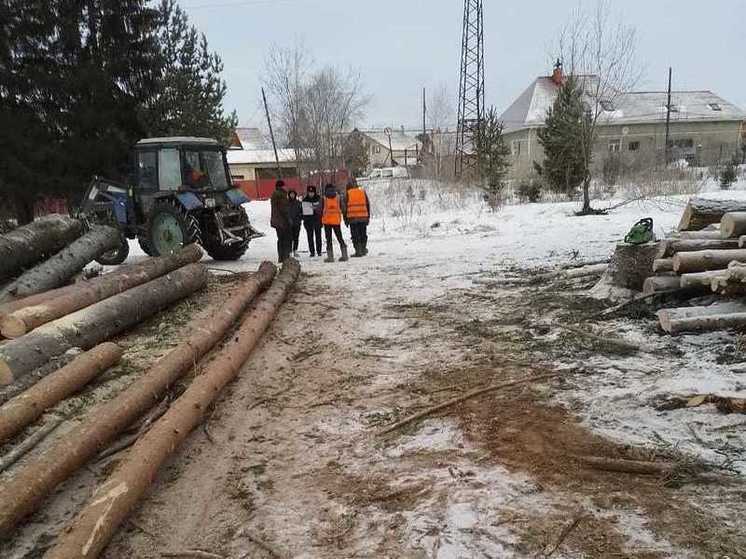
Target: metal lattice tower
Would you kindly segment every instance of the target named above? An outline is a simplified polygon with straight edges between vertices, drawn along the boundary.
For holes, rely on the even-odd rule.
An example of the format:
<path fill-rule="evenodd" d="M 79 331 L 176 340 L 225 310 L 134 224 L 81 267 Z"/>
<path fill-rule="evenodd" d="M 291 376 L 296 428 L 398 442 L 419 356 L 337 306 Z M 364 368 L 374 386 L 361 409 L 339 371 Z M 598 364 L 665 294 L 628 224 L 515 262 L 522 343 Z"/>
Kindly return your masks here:
<path fill-rule="evenodd" d="M 464 9 L 458 109 L 458 123 L 456 145 L 455 174 L 459 178 L 477 165 L 477 156 L 474 144 L 475 133 L 481 125 L 485 112 L 484 95 L 484 45 L 483 22 L 483 0 L 464 0 Z"/>

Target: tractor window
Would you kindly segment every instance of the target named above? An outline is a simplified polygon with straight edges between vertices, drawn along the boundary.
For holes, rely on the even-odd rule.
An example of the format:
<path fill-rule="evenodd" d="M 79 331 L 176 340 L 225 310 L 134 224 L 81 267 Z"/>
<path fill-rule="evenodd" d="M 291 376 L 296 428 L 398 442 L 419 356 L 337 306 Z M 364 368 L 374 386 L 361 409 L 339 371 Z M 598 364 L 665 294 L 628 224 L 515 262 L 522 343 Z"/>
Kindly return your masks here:
<path fill-rule="evenodd" d="M 180 155 L 178 149 L 164 149 L 159 150 L 159 178 L 160 190 L 178 190 L 182 184 L 180 168 Z"/>
<path fill-rule="evenodd" d="M 227 189 L 229 185 L 228 182 L 221 152 L 217 151 L 190 151 L 188 150 L 184 152 L 184 167 L 183 171 L 185 184 L 192 188 L 199 189 L 209 188 L 219 190 Z"/>
<path fill-rule="evenodd" d="M 139 189 L 146 190 L 153 190 L 157 189 L 157 172 L 156 153 L 153 151 L 144 151 L 138 153 L 137 164 L 137 176 Z"/>

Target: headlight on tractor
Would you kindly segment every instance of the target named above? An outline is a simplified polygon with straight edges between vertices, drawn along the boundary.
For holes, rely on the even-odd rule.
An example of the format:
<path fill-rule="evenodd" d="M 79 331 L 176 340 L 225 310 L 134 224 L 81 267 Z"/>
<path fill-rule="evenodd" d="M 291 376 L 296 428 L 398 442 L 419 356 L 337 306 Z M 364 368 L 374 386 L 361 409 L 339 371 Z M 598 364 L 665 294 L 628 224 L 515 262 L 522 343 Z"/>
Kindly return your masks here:
<path fill-rule="evenodd" d="M 216 206 L 216 200 L 213 198 L 206 198 L 205 201 L 205 207 L 208 208 L 215 208 Z"/>

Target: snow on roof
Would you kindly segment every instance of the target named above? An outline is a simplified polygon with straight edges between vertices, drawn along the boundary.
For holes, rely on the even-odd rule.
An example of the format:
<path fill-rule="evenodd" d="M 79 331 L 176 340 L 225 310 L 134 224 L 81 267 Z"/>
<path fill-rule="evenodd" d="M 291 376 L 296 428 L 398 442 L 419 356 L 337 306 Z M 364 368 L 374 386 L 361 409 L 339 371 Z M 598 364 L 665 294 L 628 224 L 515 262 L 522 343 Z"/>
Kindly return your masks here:
<path fill-rule="evenodd" d="M 559 88 L 550 77 L 539 77 L 504 111 L 500 118 L 504 123 L 506 132 L 535 127 L 543 126 L 548 108 L 553 104 Z M 671 118 L 675 121 L 735 121 L 746 120 L 746 112 L 710 91 L 673 91 L 672 96 L 672 109 Z M 666 119 L 667 92 L 663 91 L 633 92 L 619 94 L 613 101 L 612 109 L 604 112 L 602 119 L 604 124 L 625 124 L 655 122 Z M 586 89 L 591 88 L 596 77 L 588 76 Z"/>
<path fill-rule="evenodd" d="M 274 150 L 270 149 L 251 150 L 243 149 L 241 150 L 227 150 L 227 160 L 229 164 L 261 164 L 276 163 Z M 294 149 L 287 148 L 277 149 L 279 159 L 281 163 L 296 163 L 296 154 Z"/>
<path fill-rule="evenodd" d="M 240 145 L 239 149 L 250 150 L 263 150 L 268 149 L 271 147 L 266 140 L 264 136 L 259 128 L 249 128 L 245 127 L 243 128 L 236 128 L 235 133 Z"/>
<path fill-rule="evenodd" d="M 400 130 L 392 130 L 391 137 L 391 149 L 395 151 L 400 151 L 409 150 L 414 151 L 421 148 L 422 144 L 414 137 Z M 364 135 L 371 140 L 383 146 L 387 149 L 389 148 L 389 138 L 383 130 L 371 130 L 369 131 L 359 131 Z"/>
<path fill-rule="evenodd" d="M 196 137 L 176 136 L 171 137 L 159 137 L 143 139 L 137 142 L 137 145 L 143 145 L 157 143 L 202 143 L 214 145 L 218 145 L 218 143 L 215 139 L 209 138 Z"/>

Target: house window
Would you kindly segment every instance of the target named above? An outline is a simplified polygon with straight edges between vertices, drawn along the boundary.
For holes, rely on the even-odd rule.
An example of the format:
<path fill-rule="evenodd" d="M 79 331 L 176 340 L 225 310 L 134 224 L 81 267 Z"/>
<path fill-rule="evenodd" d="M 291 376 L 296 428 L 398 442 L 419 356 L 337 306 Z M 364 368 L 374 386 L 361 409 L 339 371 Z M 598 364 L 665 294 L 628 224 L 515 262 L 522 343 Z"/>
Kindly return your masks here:
<path fill-rule="evenodd" d="M 380 146 L 374 146 L 373 149 L 373 153 L 376 154 L 380 154 L 381 150 Z"/>
<path fill-rule="evenodd" d="M 640 147 L 640 142 L 638 141 L 632 141 L 628 143 L 628 151 L 638 151 Z"/>
<path fill-rule="evenodd" d="M 612 101 L 607 99 L 602 99 L 601 101 L 600 99 L 600 104 L 603 110 L 607 112 L 612 112 L 616 110 Z"/>
<path fill-rule="evenodd" d="M 680 149 L 692 149 L 694 146 L 693 139 L 689 138 L 684 139 L 680 139 L 669 141 L 669 147 L 672 147 Z"/>
<path fill-rule="evenodd" d="M 516 157 L 520 156 L 521 150 L 521 141 L 519 140 L 513 140 L 511 143 L 511 154 L 515 157 Z"/>
<path fill-rule="evenodd" d="M 610 140 L 608 143 L 608 151 L 614 153 L 619 152 L 621 149 L 621 140 L 619 139 L 613 139 L 615 140 Z"/>
<path fill-rule="evenodd" d="M 244 180 L 244 175 L 231 175 L 231 178 L 234 180 Z"/>
<path fill-rule="evenodd" d="M 720 104 L 718 103 L 709 103 L 708 105 L 712 111 L 722 111 L 722 108 Z"/>

